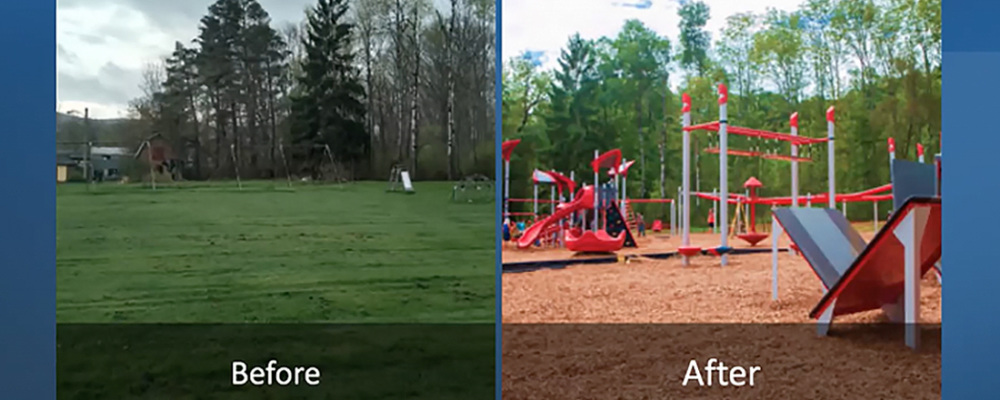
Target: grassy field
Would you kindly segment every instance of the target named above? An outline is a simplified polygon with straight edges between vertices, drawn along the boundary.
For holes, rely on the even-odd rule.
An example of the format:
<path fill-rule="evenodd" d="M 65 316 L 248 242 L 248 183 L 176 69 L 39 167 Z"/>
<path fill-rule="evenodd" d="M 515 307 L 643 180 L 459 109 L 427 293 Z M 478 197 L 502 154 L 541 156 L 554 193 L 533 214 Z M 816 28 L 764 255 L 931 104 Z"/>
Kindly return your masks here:
<path fill-rule="evenodd" d="M 155 191 L 138 185 L 62 185 L 57 188 L 57 322 L 71 322 L 393 322 L 492 322 L 494 318 L 494 204 L 457 204 L 450 202 L 451 182 L 416 182 L 417 195 L 387 193 L 384 181 L 336 185 L 297 184 L 292 190 L 282 182 L 250 182 L 239 191 L 234 182 L 163 187 Z"/>

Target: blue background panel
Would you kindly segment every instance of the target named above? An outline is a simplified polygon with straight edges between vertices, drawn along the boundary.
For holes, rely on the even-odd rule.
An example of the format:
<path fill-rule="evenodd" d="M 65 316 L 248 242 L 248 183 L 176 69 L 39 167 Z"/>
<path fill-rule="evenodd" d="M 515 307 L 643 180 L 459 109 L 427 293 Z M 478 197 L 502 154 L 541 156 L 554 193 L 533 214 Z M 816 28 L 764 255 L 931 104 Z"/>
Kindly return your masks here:
<path fill-rule="evenodd" d="M 1000 180 L 995 160 L 1000 146 L 1000 133 L 991 117 L 997 115 L 997 95 L 1000 91 L 1000 80 L 996 79 L 1000 66 L 1000 53 L 945 52 L 943 62 L 942 201 L 942 268 L 947 271 L 943 278 L 942 301 L 942 394 L 945 399 L 982 398 L 984 394 L 995 393 L 996 376 L 991 363 L 1000 356 L 1000 303 L 996 288 L 1000 280 L 1000 259 L 990 252 L 1000 241 L 1000 214 L 992 209 L 1000 197 Z M 947 1 L 944 11 L 946 15 L 959 3 Z M 960 22 L 945 25 L 945 31 Z"/>
<path fill-rule="evenodd" d="M 0 3 L 0 14 L 6 17 L 0 28 L 0 39 L 5 55 L 0 65 L 0 119 L 3 123 L 0 151 L 0 275 L 0 399 L 55 399 L 55 151 L 55 1 L 37 1 Z"/>

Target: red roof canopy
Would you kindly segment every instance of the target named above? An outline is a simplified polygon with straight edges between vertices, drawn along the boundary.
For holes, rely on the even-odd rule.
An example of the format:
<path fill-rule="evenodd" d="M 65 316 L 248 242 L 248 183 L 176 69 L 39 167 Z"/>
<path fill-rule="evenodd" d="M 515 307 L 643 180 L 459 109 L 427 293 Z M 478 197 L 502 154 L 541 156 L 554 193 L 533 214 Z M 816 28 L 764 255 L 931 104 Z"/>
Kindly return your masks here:
<path fill-rule="evenodd" d="M 594 172 L 599 172 L 601 169 L 617 167 L 621 165 L 621 151 L 618 149 L 614 149 L 600 155 L 592 161 L 591 165 Z"/>
<path fill-rule="evenodd" d="M 505 161 L 509 161 L 514 148 L 521 142 L 520 138 L 515 140 L 504 141 L 502 144 L 502 156 Z"/>
<path fill-rule="evenodd" d="M 757 179 L 755 177 L 751 177 L 743 184 L 744 188 L 759 188 L 763 186 L 761 182 Z"/>
<path fill-rule="evenodd" d="M 627 176 L 628 172 L 630 168 L 636 161 L 632 160 L 628 161 L 616 169 L 617 168 L 613 168 L 609 169 L 608 174 L 610 176 L 614 176 L 620 172 L 622 176 Z"/>
<path fill-rule="evenodd" d="M 549 174 L 555 179 L 557 183 L 557 187 L 560 192 L 564 190 L 564 187 L 569 192 L 571 197 L 575 191 L 576 183 L 568 177 L 558 172 L 554 171 L 549 171 Z"/>

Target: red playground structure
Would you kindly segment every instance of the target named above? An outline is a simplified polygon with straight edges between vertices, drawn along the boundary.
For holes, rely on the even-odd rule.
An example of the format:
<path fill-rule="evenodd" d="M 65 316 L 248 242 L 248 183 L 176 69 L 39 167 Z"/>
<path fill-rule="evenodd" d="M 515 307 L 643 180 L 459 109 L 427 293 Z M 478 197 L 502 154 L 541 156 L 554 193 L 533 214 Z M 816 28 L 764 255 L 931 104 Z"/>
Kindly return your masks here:
<path fill-rule="evenodd" d="M 595 153 L 595 159 L 590 163 L 595 176 L 595 183 L 581 188 L 572 201 L 557 205 L 555 212 L 533 224 L 525 230 L 517 241 L 518 248 L 529 248 L 544 234 L 551 231 L 551 226 L 565 226 L 570 220 L 570 227 L 565 232 L 564 242 L 567 249 L 579 253 L 609 253 L 621 250 L 632 235 L 618 207 L 617 189 L 613 195 L 605 191 L 606 198 L 602 198 L 600 187 L 600 172 L 606 169 L 616 169 L 622 166 L 621 150 L 615 149 L 602 154 Z M 576 215 L 583 215 L 580 226 L 572 226 Z M 616 233 L 608 233 L 613 230 L 612 224 L 621 229 Z M 590 221 L 590 229 L 584 229 L 584 221 Z M 593 219 L 588 219 L 588 211 Z M 621 174 L 614 174 L 616 179 Z"/>

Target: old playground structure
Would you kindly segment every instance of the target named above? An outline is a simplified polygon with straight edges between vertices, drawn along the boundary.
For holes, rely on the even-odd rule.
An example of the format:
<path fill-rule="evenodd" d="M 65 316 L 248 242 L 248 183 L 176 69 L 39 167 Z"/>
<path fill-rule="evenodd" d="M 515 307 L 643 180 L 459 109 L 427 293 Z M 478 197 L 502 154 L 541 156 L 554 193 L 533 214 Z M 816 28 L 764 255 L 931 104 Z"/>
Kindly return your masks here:
<path fill-rule="evenodd" d="M 503 237 L 504 322 L 741 322 L 816 322 L 818 333 L 826 336 L 834 319 L 869 322 L 883 320 L 904 323 L 906 345 L 918 348 L 921 323 L 940 319 L 939 306 L 921 311 L 921 288 L 939 299 L 941 276 L 941 154 L 934 155 L 932 164 L 925 163 L 924 148 L 918 144 L 916 162 L 896 158 L 894 142 L 889 138 L 890 182 L 855 193 L 837 193 L 835 177 L 835 109 L 831 106 L 824 115 L 828 132 L 822 137 L 799 136 L 798 112 L 790 115 L 788 134 L 731 125 L 727 114 L 728 88 L 718 85 L 719 120 L 695 125 L 691 121 L 691 99 L 686 93 L 682 95 L 681 158 L 681 185 L 675 198 L 629 199 L 625 186 L 630 165 L 620 149 L 596 150 L 589 165 L 594 175 L 591 182 L 580 182 L 557 171 L 536 170 L 532 173 L 533 199 L 510 198 L 510 160 L 519 140 L 504 141 Z M 755 157 L 790 162 L 790 194 L 786 197 L 761 197 L 758 190 L 766 184 L 753 176 L 739 177 L 744 181 L 742 193 L 730 193 L 728 156 Z M 698 192 L 691 191 L 691 133 L 701 131 L 717 134 L 718 146 L 702 150 L 719 157 L 718 191 Z M 799 163 L 813 161 L 800 155 L 800 148 L 825 145 L 827 152 L 827 193 L 799 194 Z M 789 143 L 790 155 L 727 147 L 729 134 Z M 860 232 L 847 219 L 847 203 L 864 202 L 872 203 L 872 232 Z M 691 218 L 692 200 L 704 200 L 717 222 L 705 232 L 692 232 Z M 641 220 L 632 205 L 655 202 L 671 208 L 667 220 Z M 891 216 L 880 222 L 878 202 L 892 202 Z M 678 293 L 717 293 L 713 300 Z M 614 293 L 599 301 L 592 300 L 593 293 Z M 512 205 L 530 204 L 532 209 L 512 211 Z M 539 198 L 539 186 L 548 189 L 549 199 Z M 759 222 L 758 207 L 771 212 Z M 932 270 L 937 279 L 923 279 Z M 677 312 L 705 308 L 715 311 Z M 609 308 L 611 302 L 622 307 Z"/>

